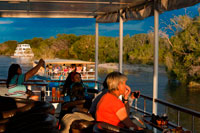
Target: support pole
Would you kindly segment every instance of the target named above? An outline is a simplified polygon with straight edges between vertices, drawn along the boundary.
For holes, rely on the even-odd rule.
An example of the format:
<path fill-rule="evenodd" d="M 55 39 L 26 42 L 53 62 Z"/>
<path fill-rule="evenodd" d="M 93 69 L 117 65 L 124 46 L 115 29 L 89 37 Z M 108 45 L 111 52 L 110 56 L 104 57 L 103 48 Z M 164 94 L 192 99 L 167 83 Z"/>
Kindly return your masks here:
<path fill-rule="evenodd" d="M 98 43 L 99 37 L 99 25 L 97 22 L 95 25 L 95 81 L 98 81 L 98 45 L 99 41 Z M 95 89 L 98 89 L 97 84 L 96 82 L 95 87 Z"/>
<path fill-rule="evenodd" d="M 123 73 L 122 67 L 123 61 L 123 20 L 121 16 L 121 14 L 122 10 L 120 10 L 119 25 L 119 72 Z"/>
<path fill-rule="evenodd" d="M 153 82 L 153 105 L 152 109 L 153 108 L 152 112 L 155 114 L 157 114 L 157 102 L 156 104 L 155 99 L 157 99 L 158 95 L 158 60 L 159 44 L 159 32 L 158 34 L 159 28 L 159 14 L 157 10 L 155 8 L 154 10 L 154 67 Z"/>

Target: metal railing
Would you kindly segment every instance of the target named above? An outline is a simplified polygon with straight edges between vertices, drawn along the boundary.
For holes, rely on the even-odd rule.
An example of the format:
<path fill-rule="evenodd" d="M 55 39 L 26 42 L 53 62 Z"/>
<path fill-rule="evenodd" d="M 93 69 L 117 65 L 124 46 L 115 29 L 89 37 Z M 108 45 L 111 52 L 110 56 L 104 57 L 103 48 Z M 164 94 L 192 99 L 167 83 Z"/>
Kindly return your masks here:
<path fill-rule="evenodd" d="M 33 86 L 37 86 L 46 87 L 46 90 L 48 90 L 47 86 L 48 87 L 49 87 L 49 83 L 52 82 L 63 83 L 66 81 L 64 80 L 45 80 L 45 83 L 44 80 L 29 80 L 25 82 L 24 85 L 26 85 L 29 90 L 33 90 L 32 89 Z M 90 80 L 83 80 L 83 83 L 93 83 L 96 85 L 93 87 L 100 86 L 98 87 L 102 86 L 102 83 L 98 81 Z M 0 85 L 6 87 L 6 79 L 0 79 Z M 99 88 L 101 90 L 102 88 L 103 87 Z"/>
<path fill-rule="evenodd" d="M 194 132 L 195 130 L 195 117 L 200 118 L 200 112 L 195 111 L 191 109 L 186 108 L 175 104 L 170 103 L 166 101 L 158 99 L 155 99 L 155 103 L 156 102 L 162 105 L 163 105 L 168 108 L 171 108 L 177 111 L 177 122 L 175 123 L 169 122 L 170 125 L 174 127 L 179 126 L 181 126 L 180 123 L 181 112 L 183 112 L 192 116 L 192 127 L 191 131 Z M 137 100 L 135 103 L 134 108 L 133 106 L 131 107 L 138 111 L 148 115 L 149 115 L 153 114 L 151 112 L 147 112 L 146 100 L 150 100 L 152 103 L 153 99 L 153 98 L 148 96 L 142 95 L 141 93 L 140 98 L 143 98 L 144 99 L 143 108 L 144 109 L 138 108 L 137 104 L 138 106 Z"/>
<path fill-rule="evenodd" d="M 46 72 L 45 76 L 46 75 L 48 77 L 52 79 L 53 80 L 55 80 L 61 78 L 65 78 L 63 79 L 64 81 L 67 77 L 69 73 L 68 72 L 60 71 L 57 73 L 50 72 L 52 73 Z M 82 79 L 86 80 L 91 79 L 95 79 L 95 71 L 86 71 L 84 72 L 82 71 L 80 72 Z M 43 73 L 38 74 L 40 75 L 44 75 Z"/>

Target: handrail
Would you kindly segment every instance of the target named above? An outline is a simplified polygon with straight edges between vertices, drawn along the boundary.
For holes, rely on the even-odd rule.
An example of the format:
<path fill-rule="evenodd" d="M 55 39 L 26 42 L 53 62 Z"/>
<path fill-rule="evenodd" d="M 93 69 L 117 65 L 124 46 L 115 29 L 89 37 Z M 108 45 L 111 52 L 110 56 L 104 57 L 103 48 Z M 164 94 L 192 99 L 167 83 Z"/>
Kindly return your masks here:
<path fill-rule="evenodd" d="M 181 106 L 167 102 L 164 101 L 159 99 L 155 99 L 155 101 L 166 106 L 170 107 L 183 112 L 188 113 L 200 118 L 200 112 L 195 111 L 187 108 L 185 108 Z"/>
<path fill-rule="evenodd" d="M 179 126 L 180 126 L 180 112 L 183 112 L 188 114 L 192 116 L 192 127 L 191 131 L 194 132 L 195 130 L 195 125 L 194 127 L 195 120 L 194 122 L 194 117 L 200 118 L 200 112 L 187 108 L 174 104 L 168 102 L 160 99 L 155 99 L 155 103 L 156 102 L 163 105 L 167 107 L 169 107 L 177 111 L 177 123 L 175 124 L 176 123 L 169 122 L 170 125 L 174 127 L 176 126 L 174 125 Z M 137 103 L 135 103 L 135 107 L 132 106 L 133 109 L 134 107 L 134 109 L 139 111 L 145 114 L 147 113 L 146 110 L 146 99 L 148 100 L 153 101 L 153 98 L 152 97 L 146 96 L 141 94 L 140 97 L 144 99 L 144 108 L 143 110 L 137 107 Z"/>
<path fill-rule="evenodd" d="M 39 86 L 47 86 L 49 84 L 45 83 L 36 83 L 38 84 L 32 83 L 24 83 L 24 85 Z M 0 83 L 0 85 L 6 85 L 6 83 Z"/>
<path fill-rule="evenodd" d="M 140 93 L 140 97 L 143 97 L 150 100 L 154 100 L 153 99 L 152 97 L 141 94 Z"/>
<path fill-rule="evenodd" d="M 28 82 L 44 82 L 44 80 L 27 80 L 29 81 L 25 81 Z M 4 79 L 0 79 L 0 82 L 6 82 L 8 80 Z"/>
<path fill-rule="evenodd" d="M 183 112 L 191 114 L 197 117 L 200 117 L 200 112 L 195 111 L 188 108 L 183 107 L 175 104 L 170 103 L 166 101 L 164 101 L 160 99 L 155 99 L 155 102 L 157 102 L 164 105 L 172 108 Z M 151 100 L 154 99 L 148 96 L 143 95 L 141 94 L 140 96 L 147 99 Z"/>
<path fill-rule="evenodd" d="M 101 82 L 92 80 L 83 80 L 83 82 L 88 83 L 92 82 L 102 84 Z M 30 80 L 26 81 L 26 83 L 33 82 L 44 82 L 44 80 L 43 80 Z M 66 80 L 45 80 L 47 82 L 63 82 Z M 0 84 L 2 84 L 6 83 L 6 79 L 0 79 Z"/>

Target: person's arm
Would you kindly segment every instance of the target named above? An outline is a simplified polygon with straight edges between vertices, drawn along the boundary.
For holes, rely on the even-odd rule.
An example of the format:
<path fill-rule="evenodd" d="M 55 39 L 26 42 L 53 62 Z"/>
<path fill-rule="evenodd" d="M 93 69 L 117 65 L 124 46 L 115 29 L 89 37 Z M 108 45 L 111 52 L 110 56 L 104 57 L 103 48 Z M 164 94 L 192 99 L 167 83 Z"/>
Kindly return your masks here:
<path fill-rule="evenodd" d="M 36 74 L 42 65 L 43 67 L 45 63 L 43 59 L 40 59 L 38 64 L 30 70 L 27 72 L 26 71 L 25 77 L 25 81 L 26 81 L 30 78 L 35 74 Z"/>
<path fill-rule="evenodd" d="M 128 101 L 124 101 L 124 103 L 126 110 L 127 114 L 130 114 L 130 107 L 128 99 L 126 100 Z"/>
<path fill-rule="evenodd" d="M 136 127 L 138 126 L 134 124 L 128 116 L 127 112 L 125 107 L 124 107 L 120 109 L 119 109 L 116 114 L 117 116 L 120 120 L 121 121 L 123 122 L 125 126 L 129 128 L 132 127 L 135 129 L 133 130 L 138 130 L 142 128 L 138 127 Z"/>
<path fill-rule="evenodd" d="M 131 89 L 127 84 L 125 93 L 122 99 L 124 104 L 125 104 L 126 110 L 128 115 L 130 112 L 130 108 L 128 98 L 129 100 L 129 94 L 131 93 Z"/>

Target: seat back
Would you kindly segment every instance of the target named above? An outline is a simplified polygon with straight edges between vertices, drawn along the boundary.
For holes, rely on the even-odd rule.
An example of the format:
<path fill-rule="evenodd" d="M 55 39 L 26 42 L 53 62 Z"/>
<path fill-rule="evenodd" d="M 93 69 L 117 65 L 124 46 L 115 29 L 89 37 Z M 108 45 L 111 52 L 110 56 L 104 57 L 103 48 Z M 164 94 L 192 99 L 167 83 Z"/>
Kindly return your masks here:
<path fill-rule="evenodd" d="M 71 125 L 70 129 L 72 133 L 84 133 L 82 132 L 87 133 L 88 133 L 93 131 L 93 127 L 95 123 L 94 121 L 89 121 L 85 120 L 81 119 L 83 120 L 75 120 Z"/>

